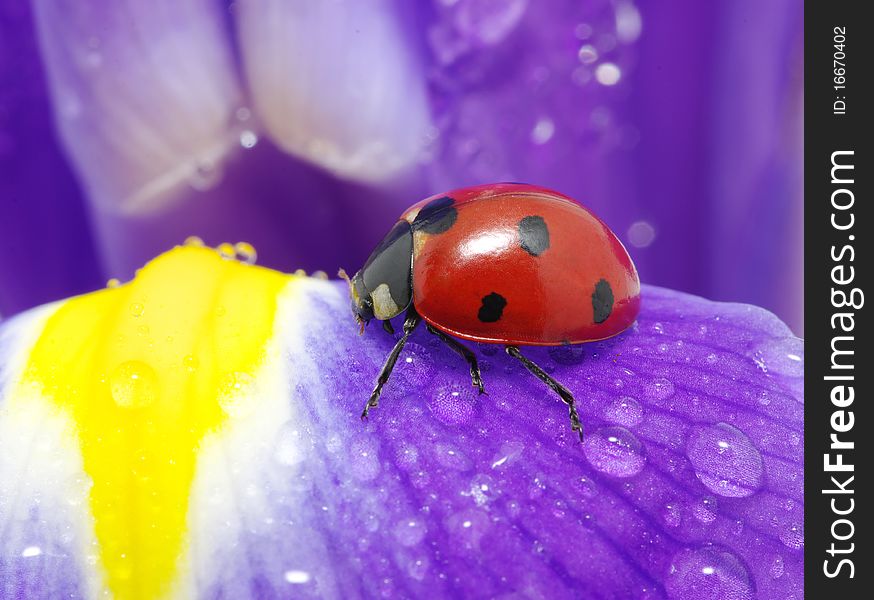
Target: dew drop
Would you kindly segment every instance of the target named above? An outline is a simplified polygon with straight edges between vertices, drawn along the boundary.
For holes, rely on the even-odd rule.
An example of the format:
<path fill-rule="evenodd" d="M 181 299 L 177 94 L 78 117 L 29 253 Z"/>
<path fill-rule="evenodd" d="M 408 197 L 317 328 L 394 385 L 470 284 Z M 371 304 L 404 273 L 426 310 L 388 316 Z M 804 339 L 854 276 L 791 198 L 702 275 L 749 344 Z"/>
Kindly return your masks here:
<path fill-rule="evenodd" d="M 437 368 L 435 364 L 435 354 L 422 345 L 415 342 L 408 342 L 404 348 L 402 361 L 397 366 L 395 372 L 403 381 L 404 387 L 415 389 L 433 386 Z M 460 385 L 453 389 L 462 390 Z"/>
<path fill-rule="evenodd" d="M 234 372 L 225 376 L 221 384 L 221 388 L 219 396 L 219 405 L 225 413 L 232 417 L 239 418 L 251 414 L 254 408 L 254 398 L 252 392 L 254 385 L 254 379 L 250 374 L 242 372 Z"/>
<path fill-rule="evenodd" d="M 632 246 L 643 248 L 649 247 L 655 239 L 656 233 L 654 226 L 650 223 L 646 221 L 637 221 L 631 224 L 627 232 L 628 239 Z"/>
<path fill-rule="evenodd" d="M 622 427 L 604 427 L 587 437 L 584 450 L 587 459 L 598 471 L 617 477 L 629 477 L 638 474 L 643 468 L 646 461 L 641 443 L 631 432 Z"/>
<path fill-rule="evenodd" d="M 665 400 L 673 396 L 675 392 L 675 388 L 672 382 L 664 378 L 658 378 L 646 384 L 645 389 L 646 395 L 649 399 L 661 401 Z"/>
<path fill-rule="evenodd" d="M 793 550 L 801 550 L 804 546 L 804 532 L 803 525 L 797 523 L 793 523 L 788 526 L 780 533 L 779 537 L 782 543 L 787 547 Z"/>
<path fill-rule="evenodd" d="M 676 600 L 752 600 L 755 596 L 754 588 L 747 570 L 738 557 L 728 551 L 714 547 L 706 547 L 698 549 L 687 548 L 680 551 L 672 558 L 665 582 L 665 589 L 669 597 Z"/>
<path fill-rule="evenodd" d="M 596 62 L 598 59 L 598 53 L 596 49 L 593 45 L 589 44 L 583 44 L 578 51 L 578 58 L 581 63 L 586 64 L 590 64 Z"/>
<path fill-rule="evenodd" d="M 183 245 L 189 247 L 205 247 L 204 241 L 200 237 L 196 236 L 189 236 L 184 240 Z"/>
<path fill-rule="evenodd" d="M 145 308 L 143 304 L 138 302 L 130 304 L 129 309 L 130 315 L 136 318 L 141 316 L 144 314 Z"/>
<path fill-rule="evenodd" d="M 253 131 L 249 130 L 245 130 L 240 133 L 239 138 L 240 146 L 245 149 L 250 149 L 254 147 L 258 142 L 258 138 L 257 134 Z"/>
<path fill-rule="evenodd" d="M 475 412 L 476 396 L 472 388 L 460 387 L 454 383 L 446 386 L 439 387 L 431 396 L 428 402 L 428 408 L 437 419 L 445 424 L 458 425 L 469 423 Z"/>
<path fill-rule="evenodd" d="M 372 440 L 361 440 L 355 442 L 351 445 L 350 454 L 348 462 L 348 469 L 351 475 L 356 479 L 360 481 L 370 481 L 376 478 L 381 470 L 380 463 L 378 459 L 378 447 Z"/>
<path fill-rule="evenodd" d="M 717 517 L 717 502 L 715 498 L 707 496 L 702 498 L 692 506 L 692 513 L 699 522 L 706 524 L 712 523 Z"/>
<path fill-rule="evenodd" d="M 116 278 L 112 278 L 107 281 L 106 286 L 108 288 L 115 288 L 120 286 L 121 284 L 120 280 Z"/>
<path fill-rule="evenodd" d="M 786 337 L 766 341 L 759 344 L 751 351 L 751 359 L 764 371 L 794 377 L 802 377 L 804 372 L 804 348 L 802 340 L 792 337 Z"/>
<path fill-rule="evenodd" d="M 621 80 L 622 72 L 618 66 L 612 63 L 607 62 L 599 65 L 598 66 L 595 71 L 595 77 L 598 82 L 605 86 L 612 86 L 617 84 Z"/>
<path fill-rule="evenodd" d="M 257 260 L 257 252 L 252 244 L 245 242 L 239 242 L 234 245 L 235 253 L 238 259 L 247 264 L 255 264 Z"/>
<path fill-rule="evenodd" d="M 455 446 L 447 443 L 436 443 L 435 448 L 436 460 L 445 467 L 459 471 L 466 471 L 470 469 L 472 465 L 470 459 Z"/>
<path fill-rule="evenodd" d="M 310 574 L 308 572 L 300 570 L 289 570 L 284 573 L 284 577 L 285 581 L 291 584 L 305 584 L 309 582 L 311 578 Z"/>
<path fill-rule="evenodd" d="M 196 371 L 199 366 L 199 360 L 196 356 L 192 355 L 186 355 L 182 360 L 183 365 L 188 372 L 192 372 Z"/>
<path fill-rule="evenodd" d="M 761 487 L 763 480 L 763 463 L 761 455 L 746 435 L 738 429 L 726 423 L 720 423 L 704 427 L 696 427 L 691 433 L 687 444 L 686 453 L 699 480 L 711 491 L 721 496 L 738 498 L 752 495 Z"/>
<path fill-rule="evenodd" d="M 498 496 L 495 479 L 490 476 L 485 474 L 478 474 L 472 480 L 470 484 L 469 493 L 474 500 L 477 506 L 482 506 L 494 500 Z"/>
<path fill-rule="evenodd" d="M 513 464 L 523 452 L 525 447 L 525 443 L 518 441 L 511 441 L 502 444 L 498 454 L 492 459 L 492 469 L 496 469 Z"/>
<path fill-rule="evenodd" d="M 417 558 L 410 561 L 407 568 L 407 572 L 411 578 L 418 581 L 422 581 L 427 574 L 430 564 L 428 557 L 420 557 L 422 558 Z"/>
<path fill-rule="evenodd" d="M 188 179 L 188 183 L 190 187 L 198 191 L 207 191 L 217 186 L 221 181 L 223 177 L 223 173 L 221 167 L 213 161 L 209 160 L 203 160 L 198 162 Z"/>
<path fill-rule="evenodd" d="M 769 573 L 772 578 L 777 579 L 783 576 L 785 571 L 785 567 L 784 562 L 782 557 L 778 555 L 773 560 L 769 569 Z"/>
<path fill-rule="evenodd" d="M 150 366 L 143 362 L 134 360 L 121 363 L 114 369 L 109 378 L 110 394 L 116 404 L 124 408 L 143 408 L 149 406 L 155 402 L 159 393 L 158 377 Z"/>
<path fill-rule="evenodd" d="M 667 504 L 663 507 L 661 515 L 663 520 L 668 527 L 675 528 L 680 525 L 682 518 L 680 507 L 677 502 Z"/>
<path fill-rule="evenodd" d="M 274 444 L 273 458 L 278 464 L 286 466 L 292 466 L 303 462 L 307 457 L 309 448 L 304 443 L 303 435 L 298 427 L 290 423 L 286 423 L 280 429 L 276 436 Z"/>
<path fill-rule="evenodd" d="M 421 520 L 415 517 L 411 517 L 400 520 L 396 523 L 392 530 L 394 537 L 402 546 L 411 547 L 420 543 L 424 538 L 427 532 L 427 528 Z"/>
<path fill-rule="evenodd" d="M 555 125 L 553 121 L 547 117 L 543 117 L 538 120 L 531 132 L 530 136 L 531 140 L 534 144 L 541 145 L 546 143 L 553 137 L 555 130 Z"/>
<path fill-rule="evenodd" d="M 216 250 L 221 257 L 225 259 L 232 260 L 236 259 L 236 250 L 233 244 L 225 242 L 217 246 Z"/>
<path fill-rule="evenodd" d="M 466 550 L 477 550 L 481 539 L 488 530 L 490 526 L 489 516 L 481 510 L 477 509 L 469 509 L 454 514 L 448 517 L 446 522 L 448 530 L 456 543 Z"/>
<path fill-rule="evenodd" d="M 614 398 L 606 408 L 604 414 L 606 419 L 614 423 L 628 427 L 632 427 L 640 424 L 643 418 L 643 410 L 639 403 L 633 398 L 628 396 L 618 398 Z"/>

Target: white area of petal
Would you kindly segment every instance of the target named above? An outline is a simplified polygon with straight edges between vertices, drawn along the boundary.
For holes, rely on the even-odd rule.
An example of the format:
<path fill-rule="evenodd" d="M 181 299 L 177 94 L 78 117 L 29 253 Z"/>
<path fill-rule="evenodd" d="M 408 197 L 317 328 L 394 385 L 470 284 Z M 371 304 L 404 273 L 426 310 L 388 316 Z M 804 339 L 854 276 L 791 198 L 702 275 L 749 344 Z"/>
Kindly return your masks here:
<path fill-rule="evenodd" d="M 220 4 L 208 0 L 137 2 L 101 2 L 86 0 L 72 3 L 35 0 L 34 5 L 39 39 L 50 85 L 56 121 L 64 143 L 91 198 L 105 208 L 135 213 L 149 212 L 174 199 L 174 192 L 189 186 L 199 189 L 213 185 L 220 179 L 221 164 L 229 151 L 240 147 L 239 133 L 235 128 L 234 115 L 243 98 L 236 79 Z"/>
<path fill-rule="evenodd" d="M 42 397 L 39 389 L 26 390 L 12 402 L 10 390 L 17 385 L 30 351 L 48 319 L 60 304 L 56 303 L 29 311 L 3 323 L 0 329 L 0 533 L 0 553 L 5 568 L 4 583 L 25 594 L 38 593 L 44 597 L 62 597 L 72 585 L 89 597 L 97 597 L 102 591 L 102 575 L 95 565 L 96 543 L 93 524 L 88 508 L 89 479 L 84 473 L 71 420 Z M 46 568 L 41 558 L 48 553 L 53 557 L 52 568 Z"/>
<path fill-rule="evenodd" d="M 422 73 L 414 58 L 414 49 L 407 44 L 395 15 L 394 3 L 383 0 L 306 2 L 298 0 L 252 0 L 238 4 L 238 25 L 246 74 L 258 115 L 275 142 L 287 151 L 343 177 L 369 182 L 381 182 L 416 164 L 427 138 L 429 119 Z"/>

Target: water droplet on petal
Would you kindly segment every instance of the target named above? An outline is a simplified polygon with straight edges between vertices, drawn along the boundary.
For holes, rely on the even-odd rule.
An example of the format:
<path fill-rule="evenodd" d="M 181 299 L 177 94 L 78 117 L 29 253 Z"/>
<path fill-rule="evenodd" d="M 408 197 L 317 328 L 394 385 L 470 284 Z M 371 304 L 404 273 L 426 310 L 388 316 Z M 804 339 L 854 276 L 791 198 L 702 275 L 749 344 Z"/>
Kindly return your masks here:
<path fill-rule="evenodd" d="M 410 517 L 397 522 L 394 526 L 392 531 L 396 540 L 403 546 L 410 547 L 419 544 L 424 538 L 427 532 L 427 528 L 423 521 L 415 517 Z"/>
<path fill-rule="evenodd" d="M 144 408 L 154 403 L 158 397 L 159 391 L 158 378 L 154 370 L 144 362 L 134 360 L 121 363 L 115 368 L 109 377 L 110 394 L 116 404 L 121 407 L 128 408 Z"/>
<path fill-rule="evenodd" d="M 396 368 L 395 373 L 402 381 L 405 388 L 419 389 L 433 386 L 437 369 L 434 354 L 422 345 L 415 342 L 408 342 L 404 348 L 403 357 Z M 462 389 L 460 385 L 452 389 L 458 390 Z"/>
<path fill-rule="evenodd" d="M 649 399 L 663 401 L 673 396 L 675 392 L 675 388 L 672 382 L 664 378 L 658 378 L 646 384 L 645 389 L 646 395 Z"/>
<path fill-rule="evenodd" d="M 531 132 L 531 140 L 534 144 L 541 145 L 546 143 L 553 137 L 555 130 L 555 124 L 551 119 L 544 117 L 538 120 Z"/>
<path fill-rule="evenodd" d="M 595 77 L 598 82 L 605 86 L 612 86 L 617 84 L 621 78 L 622 73 L 619 67 L 613 63 L 605 62 L 598 66 L 595 71 Z"/>
<path fill-rule="evenodd" d="M 112 278 L 107 281 L 106 286 L 108 288 L 114 288 L 120 286 L 121 284 L 120 280 L 116 278 Z"/>
<path fill-rule="evenodd" d="M 217 186 L 221 181 L 223 177 L 223 172 L 220 166 L 216 162 L 209 160 L 200 160 L 197 164 L 188 179 L 188 183 L 190 187 L 198 191 L 207 191 Z"/>
<path fill-rule="evenodd" d="M 668 527 L 675 528 L 680 525 L 682 518 L 681 510 L 678 503 L 674 502 L 665 505 L 662 510 L 662 517 L 665 523 Z"/>
<path fill-rule="evenodd" d="M 495 479 L 490 476 L 485 474 L 478 474 L 471 480 L 469 494 L 474 500 L 477 506 L 483 506 L 498 497 Z"/>
<path fill-rule="evenodd" d="M 492 468 L 497 469 L 512 464 L 523 452 L 525 447 L 524 443 L 517 441 L 502 443 L 499 453 L 492 459 Z"/>
<path fill-rule="evenodd" d="M 649 247 L 655 239 L 656 235 L 655 228 L 649 222 L 643 221 L 637 221 L 631 224 L 627 232 L 628 239 L 632 246 L 643 248 Z"/>
<path fill-rule="evenodd" d="M 407 568 L 407 572 L 411 578 L 418 581 L 422 581 L 425 577 L 429 568 L 430 562 L 428 558 L 423 556 L 424 557 L 417 558 L 410 561 Z"/>
<path fill-rule="evenodd" d="M 250 130 L 245 130 L 240 133 L 239 140 L 241 146 L 245 149 L 251 149 L 256 145 L 258 141 L 258 137 L 256 133 Z"/>
<path fill-rule="evenodd" d="M 590 64 L 596 62 L 598 59 L 598 53 L 596 49 L 593 45 L 589 44 L 585 44 L 581 46 L 578 52 L 578 58 L 581 63 L 586 64 Z"/>
<path fill-rule="evenodd" d="M 470 459 L 455 446 L 447 443 L 436 443 L 435 448 L 436 460 L 445 467 L 459 471 L 468 471 L 472 466 Z"/>
<path fill-rule="evenodd" d="M 630 431 L 621 427 L 604 427 L 586 438 L 584 450 L 587 459 L 598 471 L 617 477 L 628 477 L 636 475 L 644 468 L 646 460 L 641 443 Z"/>
<path fill-rule="evenodd" d="M 144 314 L 145 308 L 143 304 L 138 302 L 130 304 L 129 309 L 130 315 L 134 317 L 139 317 Z"/>
<path fill-rule="evenodd" d="M 750 355 L 759 368 L 764 371 L 794 377 L 802 377 L 804 372 L 804 348 L 802 340 L 792 337 L 787 337 L 765 341 L 759 344 L 752 350 Z"/>
<path fill-rule="evenodd" d="M 431 396 L 427 406 L 437 419 L 446 424 L 457 425 L 468 423 L 474 415 L 477 399 L 473 388 L 461 387 L 455 384 L 439 387 Z"/>
<path fill-rule="evenodd" d="M 712 523 L 717 517 L 717 502 L 715 498 L 707 496 L 702 498 L 692 505 L 692 513 L 699 522 L 706 524 Z"/>
<path fill-rule="evenodd" d="M 774 559 L 771 564 L 769 571 L 770 576 L 775 579 L 779 578 L 783 575 L 785 571 L 785 567 L 784 562 L 782 557 L 778 555 Z"/>
<path fill-rule="evenodd" d="M 217 246 L 216 250 L 221 257 L 225 259 L 232 260 L 236 259 L 236 250 L 233 244 L 226 242 Z"/>
<path fill-rule="evenodd" d="M 743 432 L 727 423 L 720 423 L 704 427 L 696 427 L 691 433 L 687 444 L 686 453 L 699 480 L 711 491 L 725 497 L 744 497 L 752 495 L 761 487 L 763 480 L 763 462 L 760 453 Z"/>
<path fill-rule="evenodd" d="M 665 589 L 669 597 L 676 600 L 752 600 L 756 595 L 748 571 L 738 557 L 728 551 L 714 547 L 695 549 L 688 548 L 680 551 L 672 558 L 668 574 L 665 580 Z"/>
<path fill-rule="evenodd" d="M 305 584 L 309 582 L 311 578 L 310 574 L 308 572 L 300 570 L 289 570 L 284 573 L 284 577 L 285 581 L 291 584 Z"/>
<path fill-rule="evenodd" d="M 197 236 L 189 236 L 184 241 L 182 245 L 190 247 L 202 247 L 205 245 L 203 240 Z"/>
<path fill-rule="evenodd" d="M 801 550 L 804 546 L 804 530 L 803 525 L 796 523 L 792 523 L 785 528 L 780 534 L 779 537 L 781 541 L 787 547 L 794 550 Z"/>
<path fill-rule="evenodd" d="M 252 413 L 254 409 L 255 400 L 252 392 L 254 385 L 254 379 L 250 374 L 242 372 L 234 372 L 227 375 L 222 381 L 219 399 L 219 404 L 224 411 L 229 415 L 236 418 L 244 417 Z"/>
<path fill-rule="evenodd" d="M 643 418 L 643 410 L 639 403 L 633 398 L 628 396 L 618 398 L 614 398 L 606 408 L 604 412 L 605 418 L 610 421 L 623 426 L 630 427 L 640 424 Z"/>
<path fill-rule="evenodd" d="M 255 264 L 257 260 L 257 252 L 252 244 L 245 242 L 239 242 L 234 245 L 235 254 L 239 260 L 248 264 Z"/>

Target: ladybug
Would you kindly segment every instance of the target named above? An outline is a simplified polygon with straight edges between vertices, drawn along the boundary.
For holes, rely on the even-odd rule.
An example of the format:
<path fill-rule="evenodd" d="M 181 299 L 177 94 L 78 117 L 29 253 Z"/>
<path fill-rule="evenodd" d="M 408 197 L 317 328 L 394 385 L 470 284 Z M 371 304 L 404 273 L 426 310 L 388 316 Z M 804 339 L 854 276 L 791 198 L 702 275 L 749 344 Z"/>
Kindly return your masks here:
<path fill-rule="evenodd" d="M 554 346 L 595 341 L 615 336 L 634 323 L 640 307 L 640 283 L 634 264 L 618 238 L 601 220 L 571 199 L 556 192 L 533 185 L 502 183 L 465 188 L 427 198 L 408 209 L 373 251 L 363 267 L 350 279 L 341 269 L 340 274 L 349 283 L 353 312 L 362 330 L 375 317 L 389 333 L 395 333 L 389 320 L 406 311 L 403 333 L 386 360 L 361 416 L 365 418 L 374 407 L 410 334 L 424 319 L 427 329 L 468 362 L 473 386 L 485 393 L 475 353 L 458 340 L 505 345 L 506 352 L 557 393 L 568 407 L 572 429 L 582 437 L 582 429 L 572 393 L 519 351 L 519 346 Z"/>

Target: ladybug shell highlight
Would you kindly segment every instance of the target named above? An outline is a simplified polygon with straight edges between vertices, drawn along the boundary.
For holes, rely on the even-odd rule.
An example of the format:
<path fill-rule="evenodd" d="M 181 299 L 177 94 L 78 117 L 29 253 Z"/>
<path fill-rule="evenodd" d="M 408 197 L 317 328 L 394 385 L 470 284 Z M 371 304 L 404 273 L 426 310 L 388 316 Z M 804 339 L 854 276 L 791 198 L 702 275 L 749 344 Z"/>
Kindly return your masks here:
<path fill-rule="evenodd" d="M 481 342 L 520 345 L 556 345 L 594 341 L 614 336 L 633 324 L 640 307 L 640 281 L 632 261 L 621 242 L 603 222 L 574 201 L 558 193 L 535 186 L 519 184 L 494 184 L 462 189 L 425 199 L 408 209 L 398 224 L 409 223 L 412 231 L 412 304 L 421 316 L 434 327 L 459 338 Z"/>

